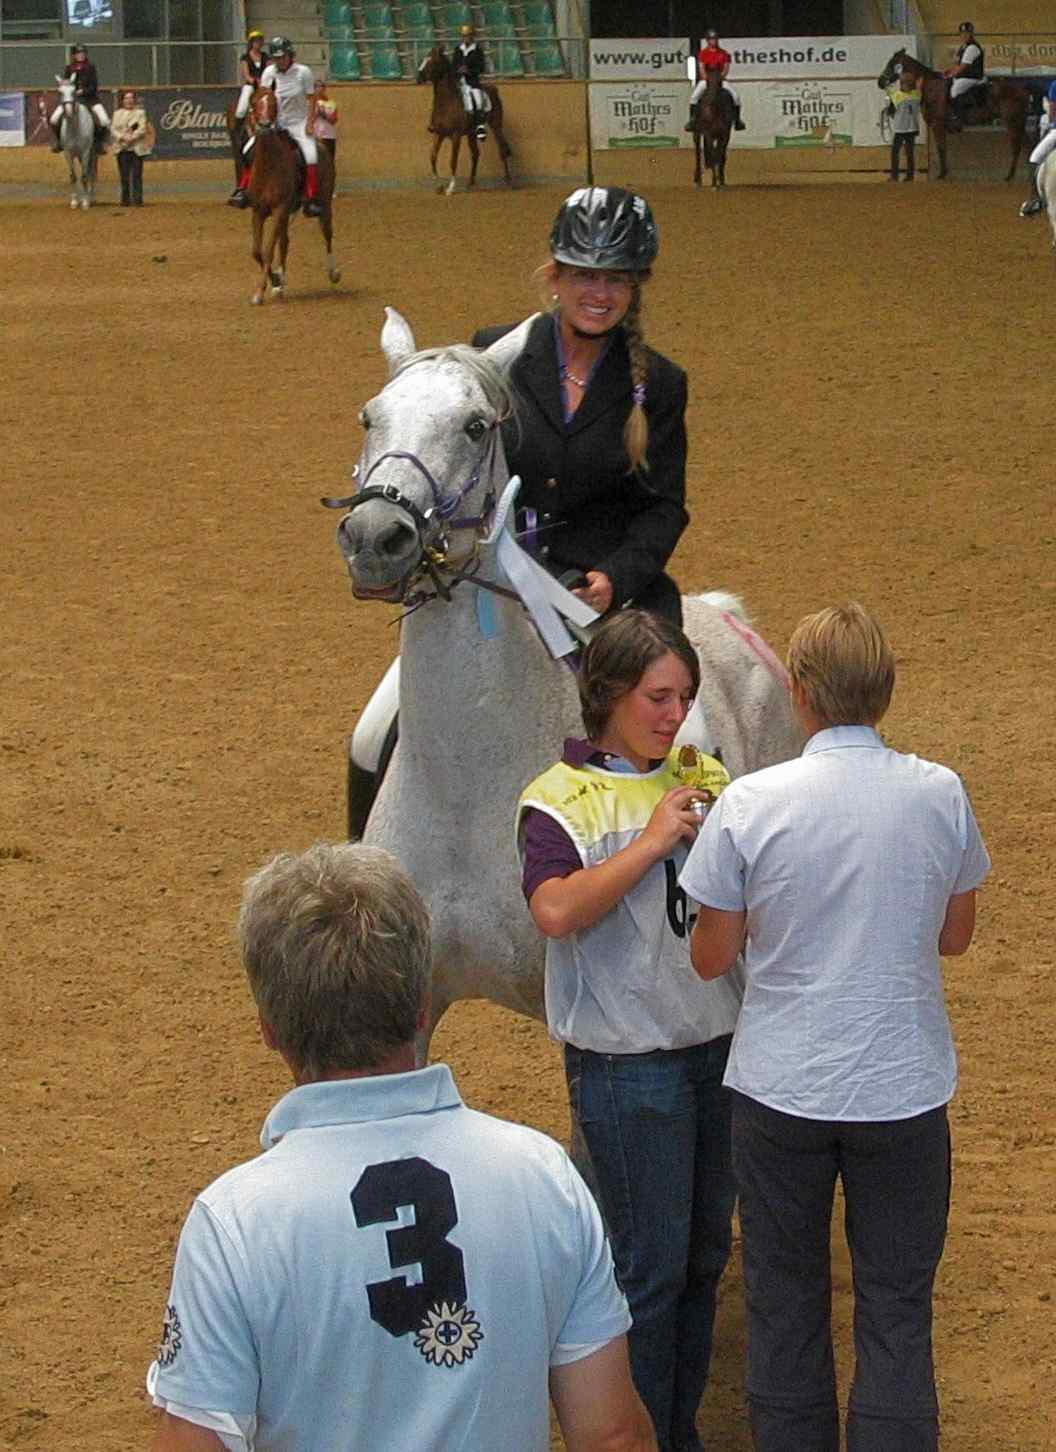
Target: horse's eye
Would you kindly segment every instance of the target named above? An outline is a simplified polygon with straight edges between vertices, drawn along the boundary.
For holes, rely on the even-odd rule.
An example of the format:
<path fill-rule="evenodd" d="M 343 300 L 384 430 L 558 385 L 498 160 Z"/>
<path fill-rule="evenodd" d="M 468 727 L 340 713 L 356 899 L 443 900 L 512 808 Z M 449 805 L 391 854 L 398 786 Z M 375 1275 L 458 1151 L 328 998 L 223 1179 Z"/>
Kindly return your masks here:
<path fill-rule="evenodd" d="M 475 442 L 480 440 L 487 431 L 488 426 L 486 421 L 477 415 L 469 420 L 465 426 L 465 432 L 471 440 Z"/>
<path fill-rule="evenodd" d="M 359 411 L 358 419 L 364 429 L 369 429 L 371 425 L 370 416 L 365 408 Z"/>

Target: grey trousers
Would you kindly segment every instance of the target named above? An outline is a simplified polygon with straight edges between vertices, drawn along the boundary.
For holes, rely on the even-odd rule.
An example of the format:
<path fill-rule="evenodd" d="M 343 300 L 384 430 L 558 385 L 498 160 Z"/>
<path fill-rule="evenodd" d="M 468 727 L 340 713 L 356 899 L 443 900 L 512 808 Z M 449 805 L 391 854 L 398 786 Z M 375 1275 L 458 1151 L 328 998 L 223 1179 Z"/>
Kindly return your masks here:
<path fill-rule="evenodd" d="M 883 1122 L 824 1122 L 784 1114 L 734 1092 L 732 1131 L 734 1173 L 738 1185 L 748 1319 L 747 1397 L 755 1452 L 838 1452 L 840 1440 L 831 1330 L 830 1226 L 836 1177 L 842 1178 L 855 1294 L 854 1327 L 856 1366 L 848 1399 L 847 1452 L 934 1452 L 938 1445 L 938 1412 L 931 1343 L 933 1281 L 945 1241 L 950 1189 L 950 1138 L 945 1106 L 909 1119 Z"/>

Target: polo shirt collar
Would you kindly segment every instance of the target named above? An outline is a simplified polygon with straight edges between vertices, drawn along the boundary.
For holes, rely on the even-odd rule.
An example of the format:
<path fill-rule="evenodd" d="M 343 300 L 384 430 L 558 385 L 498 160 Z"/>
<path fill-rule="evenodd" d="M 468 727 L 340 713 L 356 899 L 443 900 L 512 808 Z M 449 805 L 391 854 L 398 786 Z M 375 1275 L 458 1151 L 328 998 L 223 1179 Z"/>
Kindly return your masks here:
<path fill-rule="evenodd" d="M 838 725 L 821 730 L 809 739 L 803 749 L 802 756 L 829 750 L 853 748 L 884 749 L 884 741 L 874 727 L 863 725 Z"/>
<path fill-rule="evenodd" d="M 355 1079 L 323 1081 L 296 1087 L 275 1104 L 267 1116 L 260 1134 L 261 1145 L 266 1150 L 291 1131 L 341 1124 L 384 1120 L 460 1106 L 462 1102 L 448 1065 L 439 1063 L 406 1073 L 381 1075 Z"/>

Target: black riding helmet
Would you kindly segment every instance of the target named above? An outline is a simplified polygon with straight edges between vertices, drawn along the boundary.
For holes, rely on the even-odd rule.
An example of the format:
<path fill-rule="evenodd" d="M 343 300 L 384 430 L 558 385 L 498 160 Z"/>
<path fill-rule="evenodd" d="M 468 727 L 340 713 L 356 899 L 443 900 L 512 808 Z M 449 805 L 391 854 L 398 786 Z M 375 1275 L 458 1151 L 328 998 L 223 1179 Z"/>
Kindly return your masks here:
<path fill-rule="evenodd" d="M 272 58 L 285 54 L 291 56 L 295 55 L 295 49 L 292 43 L 288 38 L 281 36 L 276 36 L 270 40 L 267 47 Z"/>
<path fill-rule="evenodd" d="M 555 218 L 550 238 L 550 250 L 555 261 L 574 266 L 636 272 L 648 271 L 657 256 L 659 247 L 658 230 L 646 199 L 620 187 L 590 187 L 577 190 L 566 199 Z"/>
<path fill-rule="evenodd" d="M 966 20 L 961 22 L 958 28 L 959 32 L 970 32 L 974 33 L 974 24 L 970 21 Z"/>

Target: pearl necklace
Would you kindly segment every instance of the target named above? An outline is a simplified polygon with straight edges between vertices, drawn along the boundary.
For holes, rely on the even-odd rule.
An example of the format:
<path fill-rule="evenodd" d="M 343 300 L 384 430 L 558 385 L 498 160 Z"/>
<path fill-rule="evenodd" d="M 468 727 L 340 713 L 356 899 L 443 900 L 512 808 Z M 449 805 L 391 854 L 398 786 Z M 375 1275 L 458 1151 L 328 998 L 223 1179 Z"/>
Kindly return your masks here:
<path fill-rule="evenodd" d="M 578 377 L 571 373 L 567 365 L 562 367 L 562 376 L 563 380 L 571 383 L 584 390 L 587 385 L 587 380 Z"/>

